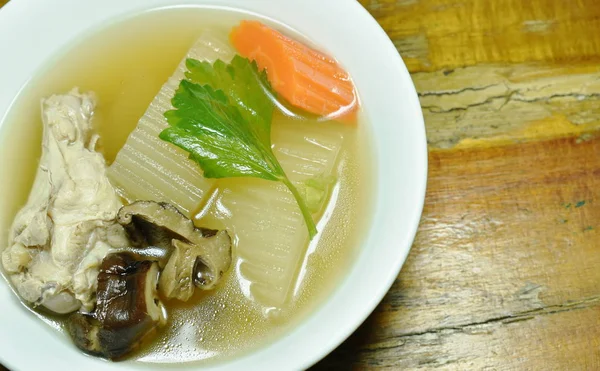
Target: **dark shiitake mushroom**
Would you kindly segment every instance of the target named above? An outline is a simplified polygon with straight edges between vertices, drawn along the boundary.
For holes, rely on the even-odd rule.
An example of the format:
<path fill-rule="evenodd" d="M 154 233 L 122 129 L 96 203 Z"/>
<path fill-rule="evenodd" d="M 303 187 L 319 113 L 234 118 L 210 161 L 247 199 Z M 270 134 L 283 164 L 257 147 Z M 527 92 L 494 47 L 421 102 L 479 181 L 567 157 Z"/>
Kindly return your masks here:
<path fill-rule="evenodd" d="M 192 296 L 195 287 L 207 290 L 213 288 L 230 265 L 231 259 L 230 251 L 231 241 L 226 231 L 219 231 L 216 235 L 206 238 L 196 239 L 189 243 L 178 240 L 173 240 L 174 250 L 161 274 L 159 282 L 159 290 L 165 297 L 186 301 Z"/>
<path fill-rule="evenodd" d="M 159 291 L 166 297 L 186 301 L 191 297 L 196 287 L 203 289 L 212 289 L 219 281 L 224 272 L 228 269 L 231 263 L 231 240 L 227 232 L 195 227 L 192 221 L 186 217 L 175 207 L 167 203 L 160 203 L 149 201 L 138 201 L 126 206 L 122 207 L 117 216 L 118 222 L 124 226 L 129 233 L 132 239 L 142 246 L 154 246 L 172 250 L 160 276 L 159 285 Z"/>
<path fill-rule="evenodd" d="M 147 260 L 138 260 L 133 254 L 125 253 L 114 253 L 106 256 L 103 261 L 98 276 L 97 303 L 95 311 L 91 314 L 76 313 L 69 318 L 68 329 L 76 345 L 86 353 L 113 359 L 121 358 L 138 347 L 143 340 L 153 334 L 159 326 L 163 325 L 165 321 L 164 311 L 157 297 L 158 263 Z"/>
<path fill-rule="evenodd" d="M 196 287 L 212 290 L 231 263 L 231 240 L 227 232 L 198 228 L 171 204 L 146 201 L 138 201 L 120 209 L 116 220 L 125 227 L 134 246 L 108 255 L 104 259 L 99 270 L 96 306 L 95 311 L 89 314 L 77 313 L 69 318 L 68 329 L 76 345 L 86 353 L 113 359 L 120 359 L 137 348 L 142 341 L 153 334 L 165 321 L 164 311 L 157 297 L 157 286 L 165 297 L 187 301 L 192 295 Z M 159 281 L 159 267 L 163 269 Z"/>

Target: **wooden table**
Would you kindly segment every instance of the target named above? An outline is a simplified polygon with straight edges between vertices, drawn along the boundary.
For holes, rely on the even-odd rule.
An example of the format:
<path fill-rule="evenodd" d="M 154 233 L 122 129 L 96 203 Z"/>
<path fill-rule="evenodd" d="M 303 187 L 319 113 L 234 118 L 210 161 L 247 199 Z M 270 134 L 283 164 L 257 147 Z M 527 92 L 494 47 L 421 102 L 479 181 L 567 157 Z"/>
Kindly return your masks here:
<path fill-rule="evenodd" d="M 429 180 L 424 212 L 416 239 L 406 263 L 388 295 L 360 329 L 314 369 L 552 370 L 600 370 L 600 2 L 596 0 L 364 0 L 360 1 L 380 23 L 399 50 L 413 77 L 424 113 L 429 147 Z"/>
<path fill-rule="evenodd" d="M 600 1 L 592 0 L 360 0 L 390 35 L 410 70 L 421 99 L 429 143 L 429 183 L 424 214 L 411 254 L 390 292 L 360 330 L 313 369 L 337 369 L 560 370 L 600 370 L 600 195 Z"/>

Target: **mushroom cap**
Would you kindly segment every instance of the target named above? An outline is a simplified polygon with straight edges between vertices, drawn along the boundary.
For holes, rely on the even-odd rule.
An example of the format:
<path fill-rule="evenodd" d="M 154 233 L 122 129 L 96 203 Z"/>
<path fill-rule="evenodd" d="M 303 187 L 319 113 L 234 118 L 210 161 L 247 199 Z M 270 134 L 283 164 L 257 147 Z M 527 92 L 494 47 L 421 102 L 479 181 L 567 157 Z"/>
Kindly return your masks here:
<path fill-rule="evenodd" d="M 161 294 L 169 298 L 174 298 L 186 302 L 193 294 L 195 287 L 205 290 L 213 289 L 231 264 L 231 240 L 226 231 L 220 231 L 213 236 L 198 240 L 194 243 L 188 243 L 178 240 L 173 240 L 174 250 L 161 274 L 159 281 L 159 290 Z"/>
<path fill-rule="evenodd" d="M 148 260 L 137 260 L 133 254 L 126 253 L 108 254 L 104 259 L 98 275 L 97 306 L 95 312 L 96 318 L 102 323 L 104 327 L 116 330 L 134 326 L 142 322 L 148 317 L 154 321 L 160 321 L 162 312 L 156 302 L 156 289 L 158 274 L 158 267 L 156 263 Z"/>
<path fill-rule="evenodd" d="M 183 214 L 174 206 L 165 202 L 143 201 L 137 201 L 122 207 L 117 214 L 117 222 L 125 227 L 129 234 L 131 239 L 137 244 L 147 246 L 153 246 L 165 248 L 170 248 L 172 239 L 176 239 L 188 242 L 191 239 L 198 239 L 204 237 L 209 237 L 216 234 L 216 230 L 196 227 L 192 221 Z"/>
<path fill-rule="evenodd" d="M 77 313 L 70 317 L 68 328 L 73 339 L 78 347 L 87 353 L 113 359 L 121 358 L 137 348 L 143 340 L 151 336 L 156 332 L 157 328 L 165 323 L 165 317 L 163 309 L 157 297 L 158 264 L 152 261 L 136 259 L 135 255 L 128 253 L 114 253 L 106 256 L 102 263 L 98 277 L 97 303 L 96 309 L 92 315 Z"/>
<path fill-rule="evenodd" d="M 117 221 L 126 228 L 134 240 L 146 246 L 156 246 L 171 249 L 170 256 L 161 274 L 159 282 L 159 291 L 166 297 L 186 301 L 191 297 L 196 287 L 207 290 L 214 288 L 231 265 L 231 239 L 227 231 L 220 231 L 197 227 L 175 207 L 167 203 L 159 203 L 151 201 L 138 201 L 129 205 L 122 207 L 117 216 Z"/>

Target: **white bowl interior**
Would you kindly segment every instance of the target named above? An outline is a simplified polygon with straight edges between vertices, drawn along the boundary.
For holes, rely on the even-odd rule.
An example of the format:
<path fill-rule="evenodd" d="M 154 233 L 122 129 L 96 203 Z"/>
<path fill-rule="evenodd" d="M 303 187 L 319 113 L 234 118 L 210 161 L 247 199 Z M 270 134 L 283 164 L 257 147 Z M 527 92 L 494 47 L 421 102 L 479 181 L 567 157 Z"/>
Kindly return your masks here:
<path fill-rule="evenodd" d="M 9 3 L 0 13 L 0 82 L 0 118 L 4 118 L 18 93 L 47 60 L 63 50 L 80 35 L 115 20 L 159 7 L 188 6 L 228 7 L 260 14 L 287 25 L 313 40 L 343 63 L 353 77 L 359 91 L 368 120 L 372 125 L 376 174 L 374 215 L 359 256 L 339 286 L 323 304 L 294 330 L 268 346 L 231 361 L 201 367 L 208 370 L 258 369 L 267 370 L 299 369 L 309 367 L 336 347 L 361 324 L 381 300 L 395 279 L 410 249 L 419 221 L 425 194 L 427 167 L 427 154 L 424 126 L 418 98 L 407 70 L 392 43 L 372 17 L 355 0 L 304 0 L 300 1 L 244 0 L 109 0 L 89 1 L 67 0 L 47 2 L 21 0 Z M 86 356 L 75 350 L 72 344 L 24 309 L 6 284 L 0 283 L 1 312 L 0 321 L 0 362 L 14 369 L 77 369 L 96 370 L 141 368 L 149 366 L 129 362 L 109 363 Z M 2 180 L 11 176 L 0 171 Z"/>

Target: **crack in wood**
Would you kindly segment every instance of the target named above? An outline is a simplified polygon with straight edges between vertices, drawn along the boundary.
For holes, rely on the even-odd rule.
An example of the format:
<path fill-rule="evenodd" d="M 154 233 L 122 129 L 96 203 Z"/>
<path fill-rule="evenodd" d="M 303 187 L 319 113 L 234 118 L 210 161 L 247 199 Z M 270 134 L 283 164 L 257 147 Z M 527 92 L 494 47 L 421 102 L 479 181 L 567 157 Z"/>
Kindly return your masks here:
<path fill-rule="evenodd" d="M 444 74 L 445 70 L 416 73 L 412 76 L 418 91 L 425 119 L 428 141 L 430 147 L 445 148 L 452 147 L 466 139 L 496 138 L 511 135 L 514 141 L 526 140 L 531 133 L 543 132 L 549 137 L 566 134 L 575 135 L 600 129 L 600 112 L 597 108 L 597 103 L 600 98 L 600 71 L 594 67 L 567 70 L 553 66 L 518 65 L 514 66 L 477 65 L 453 70 L 452 74 Z M 549 123 L 544 127 L 545 119 Z"/>
<path fill-rule="evenodd" d="M 522 311 L 508 315 L 494 317 L 481 321 L 473 322 L 452 326 L 443 326 L 422 331 L 399 334 L 395 339 L 404 339 L 428 335 L 447 335 L 457 332 L 461 332 L 469 334 L 478 334 L 478 332 L 473 332 L 474 329 L 493 325 L 505 325 L 534 319 L 539 316 L 549 315 L 600 306 L 600 295 L 590 297 L 577 301 L 528 310 Z M 374 343 L 370 348 L 371 351 L 379 349 L 387 349 L 404 345 L 407 341 L 403 340 L 403 344 L 397 344 L 393 345 L 388 342 L 386 346 L 382 348 L 378 347 Z"/>
<path fill-rule="evenodd" d="M 514 92 L 509 92 L 511 93 L 497 96 L 492 96 L 481 102 L 469 104 L 465 106 L 455 107 L 448 109 L 442 109 L 441 107 L 433 105 L 434 106 L 422 106 L 422 109 L 426 109 L 433 113 L 447 113 L 461 111 L 466 111 L 471 108 L 487 105 L 499 99 L 504 99 L 504 103 L 498 108 L 493 110 L 499 110 L 507 104 L 510 100 Z"/>
<path fill-rule="evenodd" d="M 491 84 L 486 86 L 478 87 L 467 87 L 462 89 L 445 91 L 432 91 L 420 92 L 418 93 L 419 97 L 432 96 L 457 95 L 469 91 L 482 91 L 500 84 Z M 444 75 L 448 76 L 451 73 L 447 73 L 447 71 L 443 71 Z"/>
<path fill-rule="evenodd" d="M 513 100 L 517 101 L 529 103 L 548 101 L 560 98 L 569 98 L 567 97 L 575 98 L 579 100 L 590 99 L 596 99 L 600 98 L 600 93 L 585 94 L 583 93 L 561 93 L 557 94 L 553 94 L 548 96 L 529 99 L 517 97 Z M 516 93 L 521 93 L 517 89 Z"/>

